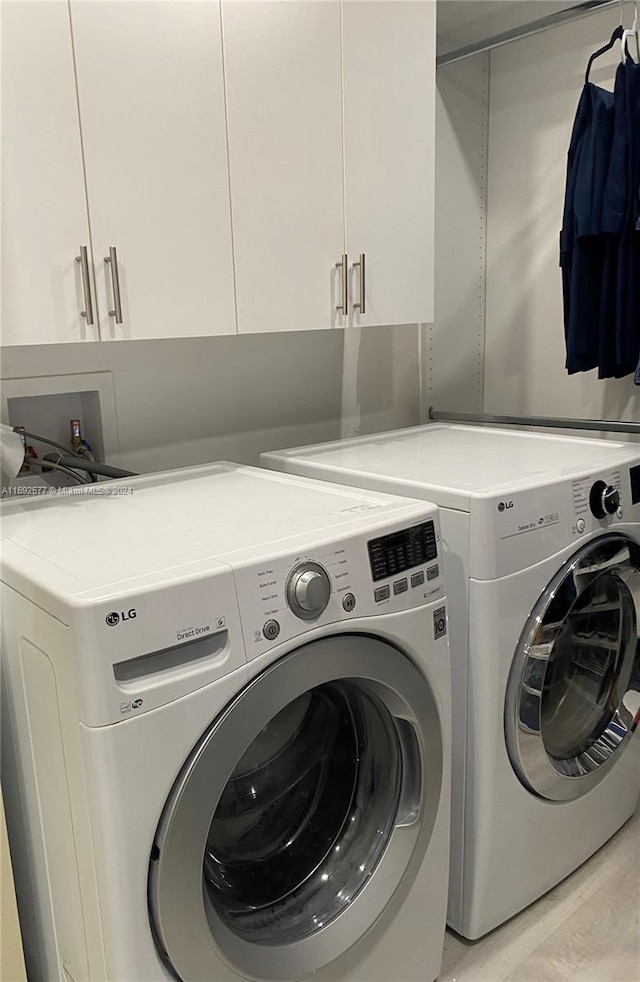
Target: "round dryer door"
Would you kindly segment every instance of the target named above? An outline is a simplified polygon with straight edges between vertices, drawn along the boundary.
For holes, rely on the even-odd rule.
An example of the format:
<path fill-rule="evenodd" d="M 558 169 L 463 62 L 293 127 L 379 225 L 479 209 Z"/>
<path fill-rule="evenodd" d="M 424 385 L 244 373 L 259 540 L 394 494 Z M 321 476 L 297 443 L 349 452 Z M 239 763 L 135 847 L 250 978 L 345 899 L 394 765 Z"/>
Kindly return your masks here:
<path fill-rule="evenodd" d="M 539 600 L 527 622 L 517 650 L 508 685 L 505 714 L 506 739 L 511 761 L 523 783 L 531 790 L 552 801 L 565 801 L 581 797 L 603 778 L 631 738 L 638 723 L 640 704 L 640 547 L 630 538 L 621 534 L 611 534 L 591 541 L 560 570 Z"/>
<path fill-rule="evenodd" d="M 385 912 L 401 884 L 411 885 L 426 851 L 442 795 L 443 747 L 440 716 L 429 684 L 412 663 L 391 645 L 366 636 L 341 636 L 309 643 L 268 668 L 240 693 L 195 747 L 170 795 L 157 831 L 149 878 L 150 916 L 160 951 L 179 979 L 214 978 L 221 959 L 245 977 L 282 981 L 306 977 L 350 949 Z"/>

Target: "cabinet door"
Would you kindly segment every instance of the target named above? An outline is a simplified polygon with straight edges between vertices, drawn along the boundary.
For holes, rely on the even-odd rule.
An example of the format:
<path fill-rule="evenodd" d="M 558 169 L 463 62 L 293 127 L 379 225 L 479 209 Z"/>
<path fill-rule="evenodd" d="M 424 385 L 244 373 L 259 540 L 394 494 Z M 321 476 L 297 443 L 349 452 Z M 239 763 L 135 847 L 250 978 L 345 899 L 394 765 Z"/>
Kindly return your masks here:
<path fill-rule="evenodd" d="M 236 333 L 228 172 L 219 3 L 214 0 L 107 0 L 70 0 L 91 227 L 96 253 L 96 273 L 99 301 L 105 310 L 115 310 L 112 265 L 104 262 L 112 245 L 117 251 L 123 323 L 116 324 L 114 315 L 107 316 L 103 339 L 214 335 Z"/>
<path fill-rule="evenodd" d="M 5 2 L 0 5 L 2 85 L 2 344 L 22 344 L 95 340 L 99 337 L 95 309 L 93 327 L 82 317 L 83 303 L 82 271 L 75 259 L 83 245 L 88 249 L 88 268 L 91 259 L 68 8 L 65 0 L 47 0 L 43 2 Z"/>
<path fill-rule="evenodd" d="M 334 309 L 340 302 L 342 270 L 334 268 L 344 249 L 341 95 L 340 0 L 271 0 L 267 2 L 223 0 L 223 27 L 228 114 L 234 246 L 239 333 L 315 329 L 342 325 L 342 316 Z"/>
<path fill-rule="evenodd" d="M 358 325 L 414 323 L 433 320 L 434 250 L 435 34 L 435 3 L 430 0 L 343 0 L 343 36 L 346 248 L 350 263 L 351 322 Z M 365 253 L 365 315 L 352 305 L 360 300 L 360 271 L 351 265 Z"/>

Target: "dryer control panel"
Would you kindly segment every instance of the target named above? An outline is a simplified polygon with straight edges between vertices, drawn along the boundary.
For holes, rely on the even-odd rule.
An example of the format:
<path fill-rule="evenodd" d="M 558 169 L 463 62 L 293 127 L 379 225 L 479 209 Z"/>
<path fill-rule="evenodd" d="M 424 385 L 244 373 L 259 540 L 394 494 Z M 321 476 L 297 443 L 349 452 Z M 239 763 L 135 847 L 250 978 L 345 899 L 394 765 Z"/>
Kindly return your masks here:
<path fill-rule="evenodd" d="M 613 523 L 623 519 L 632 520 L 631 486 L 628 491 L 623 486 L 623 472 L 620 468 L 615 470 L 574 479 L 571 483 L 571 492 L 572 534 L 580 535 L 585 532 L 609 527 Z"/>
<path fill-rule="evenodd" d="M 638 464 L 629 468 L 629 483 L 632 505 L 640 504 L 640 464 Z"/>
<path fill-rule="evenodd" d="M 437 517 L 407 526 L 386 528 L 373 535 L 359 535 L 296 552 L 283 554 L 261 564 L 248 563 L 235 566 L 234 572 L 248 658 L 256 657 L 278 644 L 328 624 L 414 608 L 429 603 L 444 595 L 443 574 L 439 560 L 440 542 L 439 522 Z"/>
<path fill-rule="evenodd" d="M 570 545 L 579 544 L 585 535 L 614 530 L 619 524 L 640 523 L 640 464 L 632 463 L 562 478 L 555 482 L 510 493 L 497 494 L 473 500 L 470 539 L 470 574 L 476 579 L 489 579 L 510 574 L 534 565 Z"/>

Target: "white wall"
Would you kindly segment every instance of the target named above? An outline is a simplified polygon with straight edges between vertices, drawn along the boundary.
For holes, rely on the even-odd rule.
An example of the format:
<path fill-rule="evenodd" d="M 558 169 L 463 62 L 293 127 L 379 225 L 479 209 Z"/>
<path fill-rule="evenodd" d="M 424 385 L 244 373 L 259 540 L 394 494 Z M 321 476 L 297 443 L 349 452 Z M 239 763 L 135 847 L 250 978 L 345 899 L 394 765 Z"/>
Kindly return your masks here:
<path fill-rule="evenodd" d="M 5 347 L 2 352 L 2 379 L 101 371 L 113 373 L 121 466 L 143 472 L 222 459 L 255 464 L 264 450 L 329 440 L 360 431 L 364 433 L 414 424 L 419 421 L 419 334 L 417 326 L 365 329 L 356 344 L 345 349 L 345 331 L 329 331 L 195 339 Z M 346 410 L 343 426 L 343 396 Z"/>
<path fill-rule="evenodd" d="M 476 411 L 482 410 L 484 353 L 486 205 L 489 56 L 482 55 L 439 69 L 437 73 L 436 146 L 436 279 L 434 324 L 427 327 L 423 361 L 424 403 L 440 410 Z"/>
<path fill-rule="evenodd" d="M 485 411 L 492 412 L 640 420 L 640 392 L 630 379 L 598 381 L 596 371 L 570 376 L 566 374 L 558 242 L 562 217 L 567 148 L 589 54 L 608 40 L 621 15 L 617 7 L 495 50 L 491 56 L 489 143 L 487 293 L 485 367 Z M 590 80 L 611 88 L 618 55 L 606 56 L 595 63 Z M 623 15 L 629 20 L 629 6 Z"/>

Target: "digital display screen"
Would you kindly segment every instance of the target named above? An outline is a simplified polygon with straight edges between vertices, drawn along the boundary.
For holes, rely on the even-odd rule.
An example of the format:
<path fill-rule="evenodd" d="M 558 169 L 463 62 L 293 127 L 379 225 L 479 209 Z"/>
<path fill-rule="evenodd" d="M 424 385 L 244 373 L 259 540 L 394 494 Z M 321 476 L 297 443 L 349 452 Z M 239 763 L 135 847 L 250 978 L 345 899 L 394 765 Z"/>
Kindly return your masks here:
<path fill-rule="evenodd" d="M 630 468 L 631 499 L 633 504 L 640 502 L 640 465 L 635 466 Z"/>
<path fill-rule="evenodd" d="M 368 542 L 368 548 L 372 577 L 374 582 L 400 573 L 437 558 L 437 549 L 434 525 L 433 520 Z"/>

